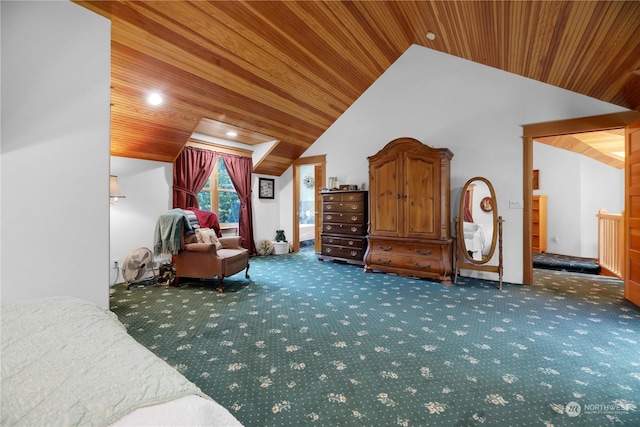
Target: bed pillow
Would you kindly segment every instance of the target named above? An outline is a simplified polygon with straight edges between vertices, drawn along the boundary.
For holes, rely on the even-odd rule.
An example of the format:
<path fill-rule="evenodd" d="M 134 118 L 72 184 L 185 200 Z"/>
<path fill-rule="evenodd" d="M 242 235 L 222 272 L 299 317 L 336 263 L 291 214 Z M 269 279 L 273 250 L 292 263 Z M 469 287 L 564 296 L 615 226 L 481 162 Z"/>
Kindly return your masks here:
<path fill-rule="evenodd" d="M 199 228 L 195 230 L 197 241 L 200 243 L 211 243 L 215 244 L 217 250 L 222 249 L 222 245 L 218 239 L 215 230 L 208 228 Z"/>

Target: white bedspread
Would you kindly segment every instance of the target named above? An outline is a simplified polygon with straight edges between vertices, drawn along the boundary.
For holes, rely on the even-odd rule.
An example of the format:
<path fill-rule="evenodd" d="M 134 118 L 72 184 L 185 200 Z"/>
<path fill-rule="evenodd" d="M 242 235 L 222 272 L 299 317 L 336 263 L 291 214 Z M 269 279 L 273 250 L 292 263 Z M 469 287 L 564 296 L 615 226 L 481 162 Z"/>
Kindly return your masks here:
<path fill-rule="evenodd" d="M 463 228 L 465 241 L 465 246 L 467 251 L 471 252 L 474 259 L 479 260 L 485 255 L 488 249 L 488 243 L 486 240 L 484 227 L 480 224 L 474 223 L 464 222 Z"/>
<path fill-rule="evenodd" d="M 1 422 L 2 426 L 17 425 L 31 426 L 52 425 L 109 425 L 135 409 L 169 401 L 189 395 L 197 395 L 211 401 L 197 386 L 128 335 L 114 314 L 89 302 L 73 298 L 47 298 L 34 301 L 2 306 L 1 317 L 2 387 L 1 391 L 2 405 Z"/>

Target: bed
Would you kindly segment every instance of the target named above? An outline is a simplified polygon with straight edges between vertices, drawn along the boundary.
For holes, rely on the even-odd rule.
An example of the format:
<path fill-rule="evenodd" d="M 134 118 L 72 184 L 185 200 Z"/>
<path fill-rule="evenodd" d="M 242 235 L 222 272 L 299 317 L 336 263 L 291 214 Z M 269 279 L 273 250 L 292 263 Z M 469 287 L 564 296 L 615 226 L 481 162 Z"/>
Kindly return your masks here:
<path fill-rule="evenodd" d="M 484 226 L 481 224 L 468 222 L 464 222 L 464 234 L 465 246 L 467 250 L 475 260 L 480 260 L 489 252 L 492 240 L 490 234 L 488 237 Z"/>
<path fill-rule="evenodd" d="M 133 339 L 113 313 L 93 303 L 76 298 L 53 297 L 1 306 L 1 351 L 2 357 L 1 426 L 65 425 L 134 426 L 188 425 L 193 426 L 241 426 L 230 412 L 217 403 L 176 370 Z"/>
<path fill-rule="evenodd" d="M 314 240 L 315 238 L 315 224 L 299 224 L 299 241 L 301 242 L 309 240 Z"/>

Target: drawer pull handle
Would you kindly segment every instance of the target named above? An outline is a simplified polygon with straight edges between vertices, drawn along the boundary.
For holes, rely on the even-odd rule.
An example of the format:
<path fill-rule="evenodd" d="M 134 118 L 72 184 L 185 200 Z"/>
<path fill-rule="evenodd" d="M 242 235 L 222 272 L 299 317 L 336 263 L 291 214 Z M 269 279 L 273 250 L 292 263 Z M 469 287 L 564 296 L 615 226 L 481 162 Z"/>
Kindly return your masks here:
<path fill-rule="evenodd" d="M 326 253 L 330 253 L 331 252 L 331 248 L 325 248 Z"/>
<path fill-rule="evenodd" d="M 351 231 L 355 233 L 355 231 L 356 233 L 358 229 L 356 228 L 358 227 L 351 227 Z"/>
<path fill-rule="evenodd" d="M 358 210 L 359 208 L 359 206 L 357 205 L 352 205 L 351 208 L 353 210 Z"/>
<path fill-rule="evenodd" d="M 326 229 L 329 230 L 333 229 L 332 228 L 332 226 L 330 225 L 326 225 Z"/>
<path fill-rule="evenodd" d="M 354 241 L 348 241 L 348 245 L 351 246 L 355 245 L 354 244 Z"/>
<path fill-rule="evenodd" d="M 380 258 L 377 259 L 378 264 L 382 264 L 382 265 L 391 263 L 391 259 L 388 259 L 384 260 Z"/>
<path fill-rule="evenodd" d="M 349 200 L 354 200 L 355 198 L 355 196 L 351 195 L 349 196 L 348 197 Z"/>
<path fill-rule="evenodd" d="M 333 243 L 335 241 L 332 239 L 333 238 L 329 239 L 329 243 Z"/>
<path fill-rule="evenodd" d="M 357 255 L 357 251 L 351 251 L 351 256 L 354 257 Z"/>
<path fill-rule="evenodd" d="M 325 207 L 326 210 L 331 210 L 332 208 L 332 206 L 330 205 L 328 205 L 326 206 Z"/>
<path fill-rule="evenodd" d="M 381 249 L 383 251 L 390 251 L 392 250 L 392 246 L 384 247 L 380 245 L 379 244 L 379 249 Z"/>
<path fill-rule="evenodd" d="M 328 214 L 327 216 L 326 214 L 326 219 L 328 220 L 332 219 L 332 215 Z"/>
<path fill-rule="evenodd" d="M 414 249 L 415 252 L 420 255 L 429 255 L 433 252 L 431 250 L 423 251 L 425 252 L 418 250 L 420 249 Z"/>
<path fill-rule="evenodd" d="M 420 263 L 414 262 L 414 264 L 417 268 L 424 269 L 428 269 L 432 266 L 430 264 L 422 265 L 418 264 Z"/>
<path fill-rule="evenodd" d="M 351 217 L 352 221 L 354 221 L 354 222 L 358 220 L 358 217 L 354 215 L 354 216 Z"/>

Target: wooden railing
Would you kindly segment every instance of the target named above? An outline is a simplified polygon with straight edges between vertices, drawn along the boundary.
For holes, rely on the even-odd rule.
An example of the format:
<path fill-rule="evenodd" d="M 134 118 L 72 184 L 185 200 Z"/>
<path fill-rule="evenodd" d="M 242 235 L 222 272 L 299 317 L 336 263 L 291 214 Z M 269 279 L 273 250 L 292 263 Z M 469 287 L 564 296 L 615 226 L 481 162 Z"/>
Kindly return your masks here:
<path fill-rule="evenodd" d="M 608 214 L 605 209 L 601 209 L 597 214 L 598 222 L 598 263 L 601 268 L 601 274 L 620 278 L 624 280 L 624 214 Z"/>

